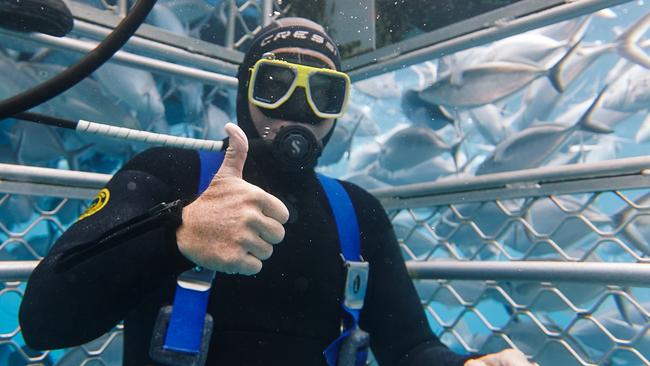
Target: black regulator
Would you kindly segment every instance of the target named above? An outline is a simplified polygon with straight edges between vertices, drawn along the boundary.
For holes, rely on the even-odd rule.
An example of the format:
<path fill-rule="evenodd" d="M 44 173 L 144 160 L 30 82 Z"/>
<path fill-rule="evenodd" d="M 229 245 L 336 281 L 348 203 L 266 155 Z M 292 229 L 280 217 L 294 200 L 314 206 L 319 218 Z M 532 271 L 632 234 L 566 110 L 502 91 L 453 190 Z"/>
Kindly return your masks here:
<path fill-rule="evenodd" d="M 250 141 L 251 148 L 255 150 L 256 155 L 263 156 L 271 155 L 273 163 L 286 172 L 298 172 L 311 169 L 315 167 L 322 152 L 323 146 L 321 141 L 306 127 L 296 124 L 297 125 L 283 126 L 272 140 L 256 139 Z"/>

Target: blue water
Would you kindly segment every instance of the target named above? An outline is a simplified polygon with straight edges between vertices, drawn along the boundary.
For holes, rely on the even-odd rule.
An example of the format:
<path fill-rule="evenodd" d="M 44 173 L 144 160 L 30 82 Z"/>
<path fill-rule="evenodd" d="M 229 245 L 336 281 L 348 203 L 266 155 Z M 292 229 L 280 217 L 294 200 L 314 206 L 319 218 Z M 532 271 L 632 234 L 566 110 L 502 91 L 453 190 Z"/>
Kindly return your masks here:
<path fill-rule="evenodd" d="M 58 207 L 62 201 L 43 198 L 14 196 L 5 198 L 0 193 L 0 222 L 5 226 L 0 231 L 0 260 L 27 260 L 40 259 L 66 226 L 71 224 L 87 203 L 76 200 L 65 203 L 50 220 L 38 221 L 43 214 Z M 480 348 L 484 351 L 498 349 L 506 344 L 500 337 L 490 337 L 491 329 L 507 329 L 517 323 L 531 322 L 525 316 L 513 318 L 511 309 L 495 290 L 486 290 L 482 299 L 476 299 L 478 312 L 489 315 L 490 327 L 473 311 L 467 311 L 447 290 L 441 289 L 431 307 L 440 319 L 427 312 L 427 316 L 433 330 L 453 349 L 459 352 L 466 352 L 468 348 Z M 378 135 L 354 136 L 349 152 L 338 163 L 318 168 L 325 173 L 339 178 L 350 174 L 350 158 L 360 151 L 363 146 L 385 139 L 385 134 L 402 124 L 407 125 L 411 123 L 402 111 L 399 98 L 377 98 L 353 88 L 350 103 L 359 106 L 369 106 L 368 119 L 377 125 Z M 616 39 L 616 27 L 625 28 L 650 11 L 650 6 L 640 0 L 612 8 L 616 15 L 615 19 L 593 18 L 583 42 L 612 42 Z M 583 86 L 571 91 L 573 98 L 562 101 L 551 116 L 551 121 L 575 103 L 584 101 L 603 87 L 603 78 L 619 59 L 618 55 L 610 54 L 602 57 L 586 70 L 574 84 Z M 79 170 L 113 174 L 126 160 L 147 146 L 133 145 L 129 149 L 121 148 L 112 153 L 106 148 L 93 147 L 78 157 Z M 200 116 L 187 116 L 179 91 L 173 91 L 164 102 L 168 133 L 199 138 L 203 127 Z M 611 159 L 647 155 L 648 145 L 634 143 L 634 137 L 647 113 L 647 109 L 616 126 L 614 136 L 622 139 Z M 20 296 L 14 292 L 2 292 L 0 304 L 0 338 L 9 338 L 20 346 L 25 345 L 20 335 L 9 336 L 16 328 Z M 21 163 L 11 153 L 18 154 L 16 131 L 18 123 L 14 121 L 5 122 L 0 125 L 0 157 L 2 162 Z M 487 142 L 478 135 L 473 133 L 466 140 L 462 149 L 465 161 L 475 155 L 479 160 L 486 159 L 487 153 L 479 147 Z M 620 198 L 612 194 L 606 194 L 599 197 L 596 207 L 607 215 L 612 215 L 627 206 Z M 24 153 L 32 159 L 24 164 L 63 169 L 70 169 L 71 162 L 58 155 L 51 159 L 34 158 L 35 152 Z M 417 88 L 419 80 L 411 66 L 395 72 L 395 78 L 402 91 Z M 577 322 L 575 312 L 564 310 L 543 312 L 556 325 L 562 328 Z M 224 111 L 225 115 L 233 117 L 234 99 L 232 91 L 225 90 L 212 100 L 212 104 Z M 54 129 L 55 140 L 61 142 L 64 150 L 69 151 L 85 144 L 72 135 Z M 512 114 L 519 108 L 521 93 L 501 102 L 503 115 Z M 615 253 L 616 245 L 612 250 L 604 250 L 603 261 L 635 261 L 628 253 Z M 630 291 L 641 305 L 650 301 L 650 290 L 635 288 Z M 161 95 L 168 91 L 169 79 L 157 76 L 153 76 Z M 585 309 L 597 305 L 597 309 L 615 308 L 611 297 L 598 304 L 584 304 Z M 7 364 L 9 353 L 15 351 L 9 346 L 0 347 L 0 365 Z M 439 133 L 450 144 L 456 137 L 456 131 L 449 128 Z M 515 339 L 515 343 L 525 351 L 536 352 L 529 341 Z M 128 113 L 133 113 L 124 102 L 113 98 L 115 105 Z M 5 57 L 16 59 L 19 55 L 15 52 L 3 48 Z M 69 56 L 51 60 L 62 65 L 71 62 Z M 632 200 L 647 191 L 640 190 L 636 192 L 625 192 Z M 443 326 L 455 325 L 456 335 L 444 331 Z M 463 332 L 472 332 L 468 345 L 458 341 L 469 335 Z M 63 351 L 50 353 L 51 360 L 59 359 Z M 539 357 L 543 358 L 554 349 L 550 347 Z M 350 128 L 350 122 L 339 121 L 340 125 Z M 559 301 L 549 294 L 545 301 Z M 445 305 L 443 298 L 452 302 L 452 306 Z M 124 147 L 129 143 L 110 142 Z M 205 86 L 204 95 L 213 88 Z M 24 290 L 24 284 L 18 287 L 19 292 Z M 470 126 L 460 120 L 460 126 Z M 107 94 L 104 89 L 96 94 Z M 569 253 L 579 257 L 579 252 Z M 558 354 L 566 352 L 559 348 Z M 514 252 L 515 256 L 523 254 Z"/>

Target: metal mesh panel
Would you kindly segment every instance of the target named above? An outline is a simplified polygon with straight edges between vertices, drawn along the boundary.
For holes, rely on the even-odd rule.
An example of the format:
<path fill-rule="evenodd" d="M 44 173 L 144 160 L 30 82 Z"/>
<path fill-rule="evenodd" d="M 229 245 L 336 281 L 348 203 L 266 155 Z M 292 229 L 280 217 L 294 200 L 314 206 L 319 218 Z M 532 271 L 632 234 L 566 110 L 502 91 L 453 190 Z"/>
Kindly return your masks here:
<path fill-rule="evenodd" d="M 425 196 L 411 193 L 419 202 L 400 205 L 379 196 L 386 206 L 408 265 L 438 261 L 461 263 L 509 263 L 534 261 L 538 263 L 615 263 L 644 264 L 650 260 L 646 230 L 650 209 L 649 190 L 642 174 L 632 177 L 623 171 L 621 160 L 619 176 L 607 175 L 608 188 L 597 188 L 593 182 L 603 182 L 597 177 L 569 179 L 571 172 L 566 174 L 564 183 L 553 183 L 552 195 L 536 185 L 509 182 L 501 189 L 476 189 L 470 194 L 436 192 Z M 649 343 L 650 293 L 649 288 L 614 282 L 553 282 L 554 274 L 550 269 L 542 281 L 491 278 L 488 273 L 479 280 L 460 280 L 455 276 L 421 277 L 413 280 L 433 331 L 455 351 L 488 353 L 507 347 L 517 347 L 540 364 L 583 365 L 650 365 Z M 39 260 L 49 249 L 53 242 L 87 205 L 88 200 L 0 192 L 0 258 L 5 261 Z M 8 360 L 17 364 L 52 364 L 56 359 L 62 365 L 115 365 L 120 363 L 122 344 L 121 326 L 99 339 L 83 346 L 64 351 L 37 352 L 24 347 L 17 318 L 18 309 L 25 286 L 25 282 L 3 282 L 0 293 L 0 362 Z M 76 190 L 75 197 L 91 197 L 89 193 L 67 180 L 67 189 Z M 33 183 L 43 182 L 43 178 L 35 179 Z"/>
<path fill-rule="evenodd" d="M 650 365 L 649 348 L 650 290 L 646 288 L 619 286 L 615 283 L 593 283 L 504 281 L 414 280 L 432 329 L 443 341 L 459 352 L 492 353 L 506 347 L 516 347 L 540 364 L 583 365 Z M 650 211 L 648 189 L 611 191 L 582 194 L 563 194 L 502 200 L 494 199 L 469 203 L 456 202 L 429 207 L 399 209 L 389 211 L 404 256 L 407 260 L 421 262 L 441 260 L 470 261 L 538 261 L 647 263 L 650 259 L 646 225 Z M 553 273 L 548 273 L 549 282 L 553 279 Z"/>

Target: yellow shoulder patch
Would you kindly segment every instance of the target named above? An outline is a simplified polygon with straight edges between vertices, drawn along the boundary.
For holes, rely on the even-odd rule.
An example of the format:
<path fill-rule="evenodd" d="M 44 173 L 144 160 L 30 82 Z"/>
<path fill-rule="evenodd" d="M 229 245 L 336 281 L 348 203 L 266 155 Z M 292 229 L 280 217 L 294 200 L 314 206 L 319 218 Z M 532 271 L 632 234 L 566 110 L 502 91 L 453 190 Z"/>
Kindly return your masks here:
<path fill-rule="evenodd" d="M 85 218 L 94 214 L 102 209 L 108 202 L 110 197 L 110 193 L 107 188 L 103 188 L 97 195 L 91 204 L 88 208 L 84 213 L 80 215 L 77 221 L 79 221 Z"/>

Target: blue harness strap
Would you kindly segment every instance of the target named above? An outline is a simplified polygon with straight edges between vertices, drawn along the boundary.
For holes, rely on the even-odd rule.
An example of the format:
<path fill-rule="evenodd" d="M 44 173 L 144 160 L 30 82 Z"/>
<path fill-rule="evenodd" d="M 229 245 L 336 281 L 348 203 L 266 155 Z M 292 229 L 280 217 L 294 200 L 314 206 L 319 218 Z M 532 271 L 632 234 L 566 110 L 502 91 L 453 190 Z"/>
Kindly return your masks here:
<path fill-rule="evenodd" d="M 340 249 L 345 261 L 347 272 L 345 294 L 343 304 L 342 334 L 323 352 L 329 366 L 336 366 L 340 359 L 352 359 L 355 366 L 364 366 L 367 358 L 367 347 L 354 347 L 352 357 L 340 357 L 342 349 L 349 350 L 354 342 L 346 341 L 362 338 L 367 345 L 367 334 L 359 336 L 359 333 L 366 333 L 357 328 L 365 294 L 368 275 L 368 266 L 360 256 L 360 233 L 356 214 L 349 196 L 341 184 L 336 180 L 319 174 L 318 178 L 330 204 L 336 224 L 340 243 Z M 207 305 L 210 291 L 193 289 L 192 286 L 181 286 L 181 275 L 178 280 L 173 304 L 171 312 L 162 347 L 162 358 L 173 360 L 182 360 L 176 364 L 203 365 L 207 356 L 200 352 L 206 352 L 211 331 L 205 330 L 206 326 L 212 327 L 212 321 L 207 312 Z M 200 174 L 198 194 L 206 190 L 223 161 L 225 153 L 199 151 L 200 163 Z M 181 355 L 193 356 L 188 358 Z"/>
<path fill-rule="evenodd" d="M 163 348 L 171 351 L 195 354 L 201 352 L 202 337 L 205 315 L 207 311 L 207 306 L 210 290 L 200 291 L 183 287 L 177 283 L 172 312 L 164 342 Z M 225 156 L 223 152 L 211 152 L 199 151 L 200 163 L 200 177 L 199 181 L 198 194 L 200 194 L 206 190 L 222 163 Z"/>
<path fill-rule="evenodd" d="M 328 366 L 335 366 L 339 360 L 339 354 L 344 343 L 358 328 L 358 324 L 365 294 L 367 278 L 367 263 L 365 269 L 365 278 L 363 273 L 355 279 L 362 278 L 363 284 L 359 286 L 358 281 L 350 281 L 350 276 L 356 266 L 363 263 L 360 253 L 360 232 L 356 215 L 351 199 L 341 184 L 336 180 L 319 174 L 318 178 L 325 192 L 332 210 L 336 224 L 340 243 L 340 248 L 348 269 L 348 279 L 346 279 L 346 289 L 345 296 L 347 297 L 353 291 L 348 291 L 348 284 L 355 286 L 356 297 L 362 302 L 356 306 L 351 306 L 347 298 L 342 302 L 343 314 L 343 330 L 339 337 L 328 346 L 324 353 Z M 367 347 L 356 353 L 355 366 L 365 365 L 367 357 Z"/>

